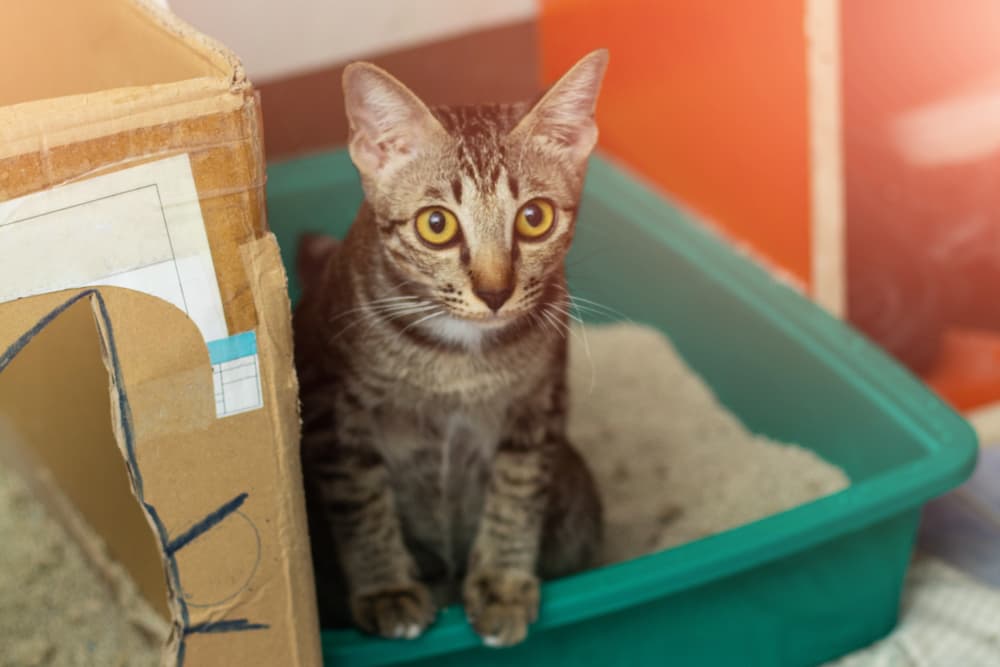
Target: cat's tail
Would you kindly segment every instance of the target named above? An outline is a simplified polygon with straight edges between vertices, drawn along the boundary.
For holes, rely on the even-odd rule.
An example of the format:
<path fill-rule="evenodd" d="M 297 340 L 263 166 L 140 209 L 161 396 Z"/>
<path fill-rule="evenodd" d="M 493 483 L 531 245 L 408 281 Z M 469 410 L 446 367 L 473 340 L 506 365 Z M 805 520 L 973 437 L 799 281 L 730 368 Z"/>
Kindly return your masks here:
<path fill-rule="evenodd" d="M 296 269 L 300 283 L 304 289 L 320 283 L 326 266 L 339 247 L 340 243 L 337 239 L 320 233 L 306 233 L 300 238 L 296 259 Z"/>

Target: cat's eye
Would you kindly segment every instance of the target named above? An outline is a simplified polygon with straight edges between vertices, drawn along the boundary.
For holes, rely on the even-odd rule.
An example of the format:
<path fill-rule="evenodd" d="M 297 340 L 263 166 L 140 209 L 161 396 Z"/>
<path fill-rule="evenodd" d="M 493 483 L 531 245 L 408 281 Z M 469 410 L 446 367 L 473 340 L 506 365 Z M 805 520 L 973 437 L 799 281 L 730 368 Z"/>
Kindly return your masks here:
<path fill-rule="evenodd" d="M 451 211 L 442 207 L 429 207 L 419 212 L 416 218 L 416 230 L 421 239 L 428 244 L 435 247 L 439 247 L 447 245 L 456 239 L 460 230 L 457 218 Z"/>
<path fill-rule="evenodd" d="M 555 209 L 551 202 L 540 197 L 529 201 L 520 208 L 517 214 L 515 222 L 515 228 L 519 236 L 528 240 L 538 240 L 545 236 L 552 228 L 555 218 Z"/>

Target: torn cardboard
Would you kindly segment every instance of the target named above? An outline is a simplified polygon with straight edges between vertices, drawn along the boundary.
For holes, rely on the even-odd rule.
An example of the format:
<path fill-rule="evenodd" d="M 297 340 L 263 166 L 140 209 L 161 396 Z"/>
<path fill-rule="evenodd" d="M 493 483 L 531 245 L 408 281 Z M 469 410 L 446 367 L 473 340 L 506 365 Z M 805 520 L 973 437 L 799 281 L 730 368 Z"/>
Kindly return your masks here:
<path fill-rule="evenodd" d="M 258 98 L 234 56 L 163 12 L 138 0 L 59 1 L 5 6 L 0 55 L 25 65 L 0 72 L 0 157 L 0 419 L 22 445 L 21 459 L 43 487 L 53 487 L 72 507 L 63 522 L 85 522 L 106 548 L 107 557 L 124 567 L 147 603 L 172 625 L 163 663 L 193 665 L 318 665 L 322 661 L 298 455 L 297 385 L 293 369 L 287 279 L 263 213 L 264 166 Z"/>

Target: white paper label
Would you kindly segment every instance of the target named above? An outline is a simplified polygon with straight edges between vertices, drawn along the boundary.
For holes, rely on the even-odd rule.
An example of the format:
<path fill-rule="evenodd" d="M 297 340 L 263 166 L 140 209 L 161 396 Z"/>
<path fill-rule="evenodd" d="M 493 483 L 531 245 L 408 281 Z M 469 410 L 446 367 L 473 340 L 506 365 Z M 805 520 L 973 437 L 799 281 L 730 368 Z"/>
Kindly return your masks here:
<path fill-rule="evenodd" d="M 225 342 L 230 339 L 189 157 L 183 154 L 0 203 L 0 302 L 65 289 L 95 286 L 116 286 L 140 291 L 160 298 L 183 310 L 197 325 L 206 343 Z M 234 410 L 223 408 L 218 411 L 220 417 L 262 406 L 255 337 L 251 344 L 242 337 L 240 348 L 255 370 L 252 380 L 257 392 L 247 389 L 246 378 L 228 383 Z M 217 397 L 226 393 L 224 377 L 232 376 L 232 358 L 223 364 L 213 361 Z"/>

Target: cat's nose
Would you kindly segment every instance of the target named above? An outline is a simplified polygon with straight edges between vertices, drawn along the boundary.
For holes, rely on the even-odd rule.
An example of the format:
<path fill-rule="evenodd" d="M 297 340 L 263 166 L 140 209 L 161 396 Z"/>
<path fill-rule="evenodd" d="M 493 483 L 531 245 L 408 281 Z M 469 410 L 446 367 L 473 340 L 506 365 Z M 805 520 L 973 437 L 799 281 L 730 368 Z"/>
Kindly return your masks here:
<path fill-rule="evenodd" d="M 496 290 L 491 290 L 475 289 L 474 292 L 478 298 L 479 298 L 495 312 L 499 311 L 503 304 L 507 302 L 514 290 L 512 286 Z"/>

